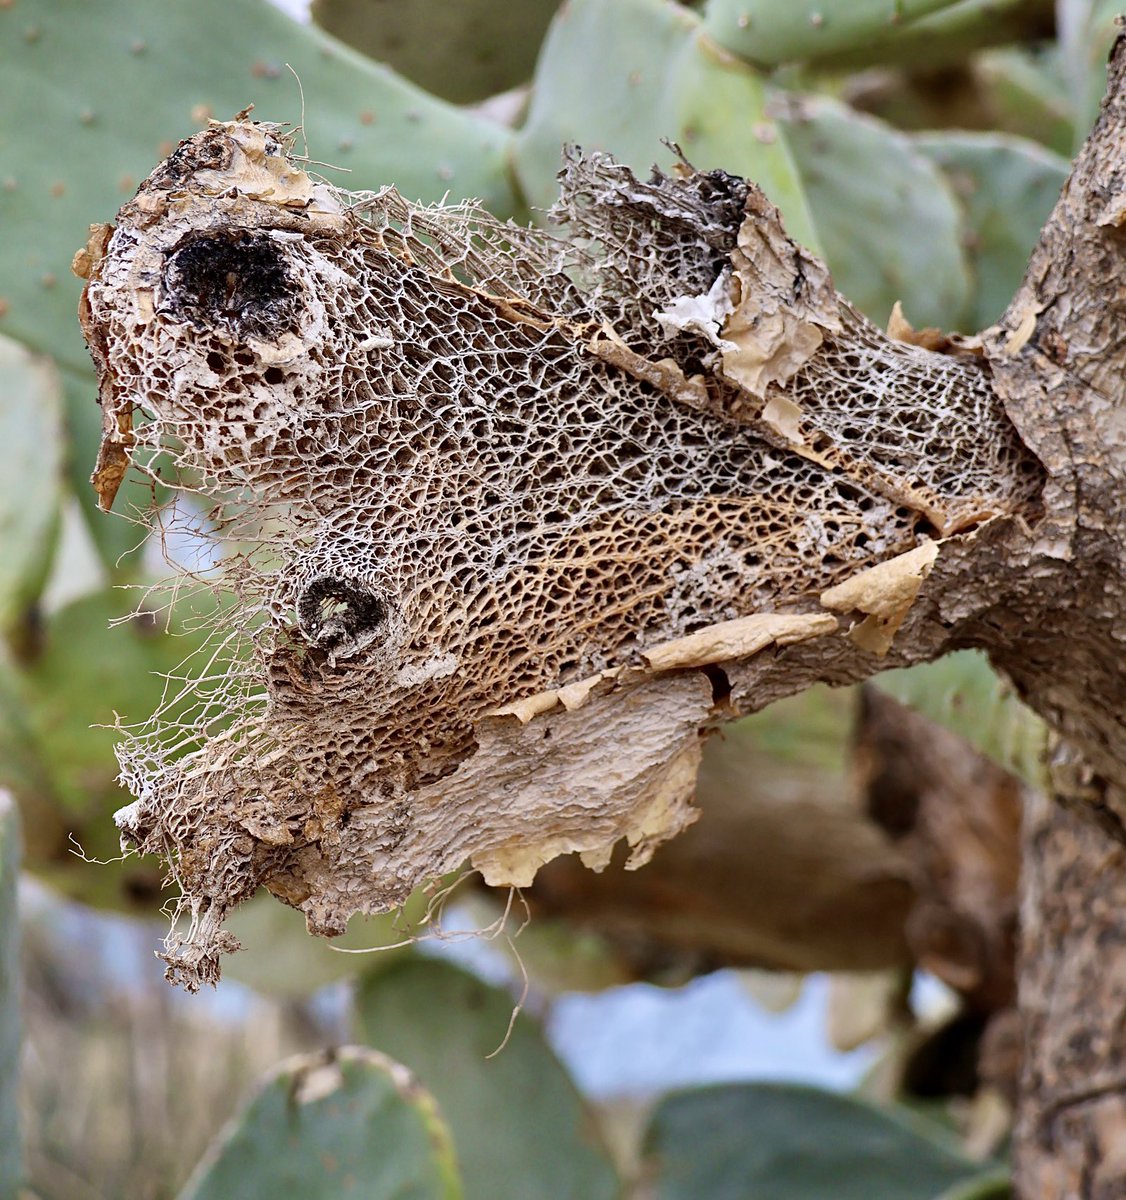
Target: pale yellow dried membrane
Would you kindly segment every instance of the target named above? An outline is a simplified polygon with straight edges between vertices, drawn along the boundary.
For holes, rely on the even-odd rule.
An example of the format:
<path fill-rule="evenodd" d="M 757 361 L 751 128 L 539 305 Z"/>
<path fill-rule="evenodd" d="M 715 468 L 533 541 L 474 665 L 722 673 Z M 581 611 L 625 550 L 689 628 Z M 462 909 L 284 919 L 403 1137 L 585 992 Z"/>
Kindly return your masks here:
<path fill-rule="evenodd" d="M 442 797 L 455 813 L 460 803 L 494 813 L 499 801 L 509 821 L 492 821 L 497 844 L 486 844 L 472 853 L 471 861 L 492 885 L 528 886 L 539 866 L 562 853 L 579 852 L 588 864 L 606 865 L 616 842 L 625 836 L 633 849 L 629 865 L 636 867 L 647 861 L 658 843 L 697 819 L 690 805 L 702 744 L 698 730 L 708 722 L 712 702 L 710 685 L 702 674 L 694 674 L 647 681 L 591 699 L 575 710 L 558 709 L 523 726 L 516 720 L 489 722 L 476 757 L 494 781 L 492 794 L 486 798 L 477 780 L 468 782 L 469 792 L 462 797 L 456 775 Z"/>
<path fill-rule="evenodd" d="M 886 654 L 939 554 L 939 543 L 931 541 L 868 569 L 822 593 L 821 602 L 823 606 L 842 613 L 858 611 L 869 615 L 850 631 L 850 635 L 856 643 L 880 656 Z"/>
<path fill-rule="evenodd" d="M 887 329 L 888 335 L 894 339 L 930 350 L 944 350 L 950 343 L 949 335 L 935 327 L 927 327 L 920 329 L 914 328 L 904 315 L 901 302 L 897 300 L 894 304 L 889 319 Z"/>
<path fill-rule="evenodd" d="M 596 688 L 604 689 L 609 682 L 615 680 L 621 673 L 621 667 L 601 672 L 558 689 L 551 689 L 501 707 L 492 711 L 488 716 L 515 716 L 523 725 L 543 713 L 560 706 L 570 711 L 581 707 L 589 698 Z"/>
<path fill-rule="evenodd" d="M 839 301 L 825 266 L 784 235 L 774 207 L 760 197 L 754 197 L 732 253 L 732 310 L 722 328 L 722 368 L 725 376 L 752 394 L 764 399 L 771 384 L 785 384 L 820 348 L 826 334 L 840 332 L 842 326 Z"/>
<path fill-rule="evenodd" d="M 238 192 L 250 198 L 264 200 L 274 204 L 305 208 L 312 206 L 324 212 L 341 213 L 342 207 L 338 195 L 329 187 L 317 183 L 303 170 L 291 162 L 278 140 L 262 125 L 237 122 L 212 122 L 212 127 L 222 131 L 229 137 L 233 150 L 231 160 L 219 169 L 201 169 L 195 172 L 193 183 L 202 190 L 211 190 L 218 194 L 234 186 Z"/>
<path fill-rule="evenodd" d="M 764 424 L 773 429 L 785 441 L 796 445 L 803 444 L 805 440 L 801 431 L 802 409 L 785 395 L 775 394 L 769 400 L 764 407 L 761 418 Z"/>
<path fill-rule="evenodd" d="M 643 653 L 643 659 L 654 670 L 695 667 L 733 661 L 748 657 L 772 644 L 783 646 L 834 632 L 838 624 L 835 618 L 826 614 L 757 614 L 717 624 L 683 638 L 651 648 Z"/>
<path fill-rule="evenodd" d="M 1038 305 L 1030 305 L 1023 313 L 1020 320 L 1005 344 L 1005 354 L 1015 357 L 1030 340 L 1035 330 L 1040 309 Z"/>

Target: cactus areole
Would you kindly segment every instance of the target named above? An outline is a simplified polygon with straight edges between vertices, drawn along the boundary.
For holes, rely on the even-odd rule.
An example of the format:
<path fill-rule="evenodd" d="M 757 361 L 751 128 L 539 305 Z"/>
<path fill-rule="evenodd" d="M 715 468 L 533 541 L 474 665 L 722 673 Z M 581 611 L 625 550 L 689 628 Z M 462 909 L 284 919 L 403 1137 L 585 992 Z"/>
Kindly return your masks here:
<path fill-rule="evenodd" d="M 225 555 L 212 648 L 191 662 L 156 715 L 124 730 L 118 756 L 134 801 L 116 816 L 126 846 L 163 855 L 180 890 L 178 924 L 168 944 L 169 975 L 192 989 L 217 978 L 220 952 L 238 948 L 223 919 L 260 886 L 304 912 L 311 932 L 336 936 L 352 914 L 397 907 L 414 888 L 468 862 L 491 884 L 524 886 L 551 857 L 573 851 L 598 870 L 624 837 L 637 867 L 694 818 L 691 797 L 703 739 L 722 722 L 821 679 L 842 683 L 982 639 L 973 632 L 988 603 L 957 582 L 1004 537 L 1023 539 L 1022 566 L 1052 552 L 1037 541 L 1048 472 L 1000 398 L 990 343 L 914 332 L 898 318 L 889 337 L 836 294 L 825 266 L 786 236 L 776 210 L 752 183 L 717 171 L 640 178 L 603 155 L 566 154 L 551 231 L 503 224 L 475 205 L 417 206 L 395 192 L 342 193 L 305 173 L 279 128 L 241 118 L 211 126 L 180 145 L 79 256 L 82 322 L 97 368 L 105 431 L 93 483 L 108 509 L 128 469 L 163 453 L 162 479 Z"/>

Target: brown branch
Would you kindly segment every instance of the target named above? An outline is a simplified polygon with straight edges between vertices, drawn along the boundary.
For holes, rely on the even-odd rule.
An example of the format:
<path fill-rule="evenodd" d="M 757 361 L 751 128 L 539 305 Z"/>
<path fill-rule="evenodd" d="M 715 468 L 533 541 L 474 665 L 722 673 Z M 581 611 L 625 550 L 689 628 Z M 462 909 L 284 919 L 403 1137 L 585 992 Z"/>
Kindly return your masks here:
<path fill-rule="evenodd" d="M 1108 91 L 1098 119 L 1034 251 L 1024 283 L 986 345 L 997 392 L 1023 438 L 1047 469 L 1043 520 L 1008 549 L 1009 577 L 1021 573 L 1003 601 L 983 623 L 991 654 L 1018 685 L 1027 701 L 1064 735 L 1090 767 L 1082 789 L 1120 828 L 1126 809 L 1126 676 L 1121 663 L 1122 630 L 1126 625 L 1126 425 L 1123 409 L 1126 359 L 1126 186 L 1122 165 L 1126 125 L 1126 45 L 1121 35 L 1111 56 Z"/>
<path fill-rule="evenodd" d="M 1019 996 L 1024 1046 L 1014 1147 L 1016 1190 L 1021 1200 L 1092 1199 L 1121 1195 L 1126 1185 L 1126 1078 L 1122 1070 L 1126 1048 L 1126 849 L 1099 825 L 1044 798 L 1036 798 L 1027 811 L 1025 827 Z"/>

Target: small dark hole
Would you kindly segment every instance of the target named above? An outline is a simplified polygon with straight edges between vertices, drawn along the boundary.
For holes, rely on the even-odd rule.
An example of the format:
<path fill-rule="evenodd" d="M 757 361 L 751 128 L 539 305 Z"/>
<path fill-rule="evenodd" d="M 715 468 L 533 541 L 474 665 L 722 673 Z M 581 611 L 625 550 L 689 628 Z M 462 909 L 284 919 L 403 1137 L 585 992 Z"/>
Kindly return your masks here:
<path fill-rule="evenodd" d="M 319 647 L 330 650 L 348 650 L 355 647 L 360 640 L 385 623 L 388 613 L 386 600 L 351 580 L 325 575 L 312 580 L 305 588 L 298 601 L 297 612 L 299 624 L 309 640 Z"/>
<path fill-rule="evenodd" d="M 209 368 L 216 373 L 221 373 L 225 371 L 227 366 L 227 360 L 220 352 L 213 351 L 208 353 L 206 360 Z"/>
<path fill-rule="evenodd" d="M 718 664 L 706 664 L 703 668 L 703 672 L 710 682 L 712 690 L 712 701 L 714 705 L 722 704 L 731 696 L 732 688 L 728 675 Z"/>
<path fill-rule="evenodd" d="M 279 368 L 275 366 L 270 366 L 265 372 L 264 377 L 267 384 L 276 385 L 283 383 L 285 378 L 284 372 Z"/>

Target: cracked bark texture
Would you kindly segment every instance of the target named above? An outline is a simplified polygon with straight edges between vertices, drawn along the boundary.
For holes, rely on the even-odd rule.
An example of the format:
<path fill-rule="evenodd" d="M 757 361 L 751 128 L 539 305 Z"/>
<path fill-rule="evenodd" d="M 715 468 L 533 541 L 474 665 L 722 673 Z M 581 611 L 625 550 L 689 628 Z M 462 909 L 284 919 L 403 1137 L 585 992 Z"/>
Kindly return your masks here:
<path fill-rule="evenodd" d="M 1023 1063 L 1014 1146 L 1016 1193 L 1024 1200 L 1105 1200 L 1126 1195 L 1126 852 L 1123 841 L 1126 795 L 1126 453 L 1123 371 L 1126 364 L 1126 44 L 1121 34 L 1111 55 L 1108 90 L 1100 115 L 1030 261 L 1023 285 L 998 326 L 984 337 L 996 389 L 1023 439 L 1048 469 L 1043 518 L 1030 529 L 1011 528 L 953 579 L 953 555 L 938 564 L 925 589 L 948 617 L 971 616 L 964 630 L 969 643 L 983 647 L 1031 705 L 1061 734 L 1052 759 L 1057 803 L 1034 797 L 1028 806 L 1024 843 L 1018 995 L 1023 1024 Z M 978 580 L 988 580 L 992 603 L 984 604 Z"/>
<path fill-rule="evenodd" d="M 1019 1007 L 1023 1028 L 1024 1052 L 1018 1091 L 1018 1114 L 1014 1140 L 1015 1184 L 1020 1200 L 1113 1200 L 1126 1194 L 1126 847 L 1098 823 L 1043 796 L 1033 796 L 1026 808 L 1021 912 L 1022 940 L 1019 962 Z"/>
<path fill-rule="evenodd" d="M 1013 422 L 1048 470 L 1043 519 L 1027 532 L 1013 530 L 999 548 L 1005 566 L 998 572 L 985 560 L 976 568 L 997 587 L 995 604 L 977 610 L 970 636 L 1015 683 L 1024 697 L 1062 736 L 1052 757 L 1058 804 L 1034 796 L 1028 806 L 1024 841 L 1019 989 L 1024 1045 L 1014 1149 L 1016 1192 L 1024 1200 L 1106 1200 L 1126 1194 L 1126 851 L 1122 845 L 1126 808 L 1126 585 L 1126 410 L 1122 388 L 1126 341 L 1126 42 L 1121 34 L 1111 56 L 1108 91 L 1097 122 L 1034 252 L 1023 285 L 997 328 L 984 338 L 996 387 Z"/>
<path fill-rule="evenodd" d="M 994 611 L 979 618 L 989 628 L 990 652 L 1032 705 L 1063 735 L 1055 752 L 1053 776 L 1060 805 L 1036 799 L 1029 807 L 1024 841 L 1019 1001 L 1024 1027 L 1024 1056 L 1014 1148 L 1017 1191 L 1022 1200 L 1060 1197 L 1105 1200 L 1126 1194 L 1126 852 L 1122 846 L 1126 798 L 1126 585 L 1126 409 L 1122 390 L 1126 339 L 1126 45 L 1121 34 L 1111 56 L 1108 91 L 1095 126 L 1033 255 L 1023 286 L 988 343 L 997 389 L 1022 435 L 1048 469 L 1044 520 L 1009 563 L 1021 563 L 1022 583 Z"/>

